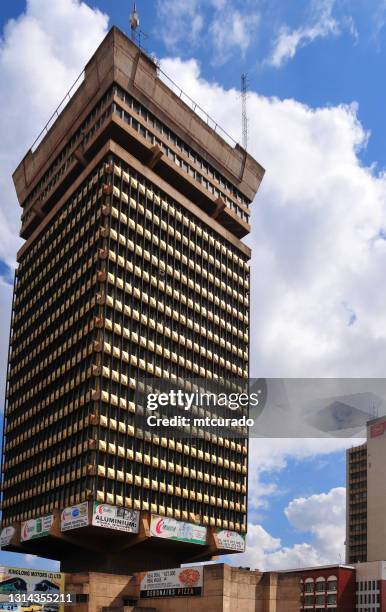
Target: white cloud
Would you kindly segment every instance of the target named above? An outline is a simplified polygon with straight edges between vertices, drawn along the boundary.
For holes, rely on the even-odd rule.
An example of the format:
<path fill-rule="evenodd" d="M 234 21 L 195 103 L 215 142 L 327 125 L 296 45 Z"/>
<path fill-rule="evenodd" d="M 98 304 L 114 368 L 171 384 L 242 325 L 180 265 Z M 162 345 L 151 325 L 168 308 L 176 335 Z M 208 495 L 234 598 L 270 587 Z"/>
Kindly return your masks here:
<path fill-rule="evenodd" d="M 60 562 L 48 559 L 42 558 L 32 554 L 25 554 L 23 555 L 18 554 L 14 555 L 19 559 L 23 559 L 25 561 L 22 563 L 32 568 L 39 569 L 44 569 L 57 572 L 60 571 Z"/>
<path fill-rule="evenodd" d="M 242 13 L 229 7 L 225 7 L 224 11 L 219 12 L 212 21 L 210 28 L 215 53 L 214 60 L 216 64 L 221 64 L 226 62 L 235 50 L 244 55 L 251 43 L 256 32 L 260 20 L 258 13 Z"/>
<path fill-rule="evenodd" d="M 307 498 L 303 497 L 295 499 L 290 502 L 285 510 L 285 514 L 291 525 L 300 532 L 308 532 L 312 534 L 313 538 L 313 544 L 324 563 L 344 559 L 345 522 L 346 514 L 346 489 L 342 487 L 332 488 L 328 493 L 315 494 Z"/>
<path fill-rule="evenodd" d="M 2 195 L 0 214 L 0 258 L 13 265 L 16 250 L 21 243 L 18 237 L 20 213 L 11 178 L 11 174 L 82 69 L 89 58 L 107 32 L 107 16 L 78 0 L 28 0 L 25 12 L 16 19 L 8 22 L 2 36 L 0 50 L 0 103 L 1 107 L 0 126 L 2 137 L 0 144 L 0 183 Z"/>
<path fill-rule="evenodd" d="M 386 255 L 386 175 L 362 164 L 359 156 L 370 135 L 358 121 L 356 104 L 315 109 L 291 99 L 269 98 L 250 92 L 248 101 L 250 151 L 267 170 L 261 188 L 252 206 L 252 233 L 248 240 L 253 250 L 252 262 L 251 369 L 252 376 L 323 377 L 383 377 L 383 364 L 386 351 L 386 288 L 383 277 Z M 223 90 L 218 84 L 209 84 L 200 77 L 198 63 L 167 59 L 163 64 L 165 70 L 228 131 L 239 137 L 239 129 L 240 103 L 237 90 Z"/>
<path fill-rule="evenodd" d="M 319 459 L 324 456 L 329 456 L 333 453 L 342 452 L 354 445 L 360 444 L 363 440 L 344 438 L 268 438 L 250 439 L 249 456 L 249 485 L 248 489 L 249 495 L 249 511 L 252 516 L 259 515 L 260 509 L 265 509 L 274 504 L 278 498 L 287 492 L 277 488 L 274 477 L 279 472 L 286 469 L 289 458 L 299 461 Z"/>
<path fill-rule="evenodd" d="M 260 525 L 251 523 L 248 527 L 247 545 L 246 552 L 237 556 L 237 563 L 264 570 L 285 569 L 294 569 L 298 567 L 311 566 L 342 562 L 344 558 L 345 520 L 345 489 L 341 487 L 332 489 L 328 492 L 294 499 L 286 506 L 285 514 L 292 528 L 300 532 L 308 532 L 311 538 L 310 544 L 305 542 L 288 547 L 282 545 L 281 539 L 271 535 Z"/>
<path fill-rule="evenodd" d="M 180 43 L 194 45 L 198 42 L 203 29 L 204 23 L 203 15 L 201 5 L 201 0 L 157 0 L 158 21 L 159 27 L 158 34 L 162 39 L 168 49 L 175 50 Z"/>
<path fill-rule="evenodd" d="M 157 4 L 159 28 L 157 34 L 161 37 L 167 48 L 175 52 L 180 49 L 186 50 L 188 45 L 192 46 L 211 47 L 213 52 L 213 61 L 217 64 L 225 63 L 233 53 L 240 53 L 244 55 L 251 43 L 259 22 L 259 13 L 255 10 L 245 10 L 245 4 L 241 5 L 243 10 L 235 9 L 233 3 L 228 0 L 210 0 L 206 2 L 199 0 L 159 0 Z"/>
<path fill-rule="evenodd" d="M 29 554 L 25 554 L 24 557 L 26 564 L 32 566 L 35 564 L 36 560 L 38 557 L 35 555 Z"/>
<path fill-rule="evenodd" d="M 334 4 L 334 0 L 319 0 L 313 3 L 313 15 L 309 24 L 300 27 L 292 30 L 286 26 L 281 27 L 273 48 L 272 52 L 267 62 L 276 68 L 282 66 L 285 62 L 294 57 L 298 49 L 311 43 L 318 38 L 323 38 L 332 35 L 336 35 L 341 31 L 338 23 L 332 15 L 332 9 Z"/>

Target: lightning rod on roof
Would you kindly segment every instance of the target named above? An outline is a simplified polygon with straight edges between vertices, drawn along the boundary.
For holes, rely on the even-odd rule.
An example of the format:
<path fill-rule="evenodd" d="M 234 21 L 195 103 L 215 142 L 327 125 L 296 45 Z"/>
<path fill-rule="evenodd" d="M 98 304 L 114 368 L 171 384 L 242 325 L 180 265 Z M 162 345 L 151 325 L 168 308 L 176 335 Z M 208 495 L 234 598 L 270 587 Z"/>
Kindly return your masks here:
<path fill-rule="evenodd" d="M 136 7 L 136 3 L 134 2 L 132 11 L 130 17 L 129 22 L 131 30 L 131 38 L 133 42 L 136 42 L 137 32 L 140 22 L 139 18 L 139 14 Z"/>
<path fill-rule="evenodd" d="M 241 76 L 241 93 L 242 115 L 242 145 L 245 150 L 247 150 L 248 142 L 248 125 L 247 108 L 247 104 L 248 84 L 247 73 L 243 73 Z"/>

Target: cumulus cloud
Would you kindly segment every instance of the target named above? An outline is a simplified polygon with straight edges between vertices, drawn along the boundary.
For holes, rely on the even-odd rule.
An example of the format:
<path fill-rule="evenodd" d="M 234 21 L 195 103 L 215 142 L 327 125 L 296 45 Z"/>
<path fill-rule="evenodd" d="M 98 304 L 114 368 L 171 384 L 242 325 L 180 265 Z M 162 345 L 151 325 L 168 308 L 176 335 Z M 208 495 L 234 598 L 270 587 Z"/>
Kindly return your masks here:
<path fill-rule="evenodd" d="M 158 19 L 159 23 L 165 26 L 160 28 L 159 33 L 168 49 L 173 50 L 181 43 L 189 43 L 193 45 L 197 43 L 202 32 L 204 22 L 200 0 L 158 0 L 157 5 Z"/>
<path fill-rule="evenodd" d="M 243 13 L 235 9 L 229 9 L 221 11 L 216 15 L 211 24 L 210 28 L 215 52 L 214 61 L 217 64 L 222 64 L 226 62 L 232 54 L 235 49 L 244 56 L 252 41 L 257 29 L 260 19 L 258 14 L 254 13 Z"/>
<path fill-rule="evenodd" d="M 383 376 L 383 363 L 386 353 L 386 290 L 383 280 L 386 252 L 386 178 L 384 173 L 362 164 L 360 155 L 370 136 L 358 119 L 356 104 L 314 108 L 290 99 L 269 98 L 250 92 L 248 101 L 250 151 L 267 170 L 261 188 L 252 206 L 252 231 L 249 241 L 254 252 L 251 261 L 252 275 L 251 350 L 251 376 L 324 377 L 370 377 Z M 237 140 L 240 135 L 234 118 L 240 115 L 240 102 L 237 91 L 224 89 L 201 79 L 198 62 L 169 59 L 163 62 L 164 69 Z"/>
<path fill-rule="evenodd" d="M 330 456 L 334 453 L 342 452 L 354 445 L 360 444 L 363 440 L 355 439 L 323 438 L 319 439 L 309 438 L 301 439 L 281 438 L 265 439 L 250 439 L 249 454 L 249 485 L 248 489 L 249 495 L 249 513 L 252 518 L 260 516 L 260 511 L 269 508 L 283 494 L 283 490 L 277 488 L 274 478 L 275 474 L 286 469 L 289 459 L 301 461 Z"/>
<path fill-rule="evenodd" d="M 340 27 L 337 21 L 332 15 L 334 0 L 319 0 L 313 3 L 313 14 L 310 23 L 306 24 L 292 30 L 287 26 L 282 26 L 274 43 L 274 47 L 268 60 L 268 64 L 278 67 L 282 66 L 285 62 L 294 57 L 298 49 L 311 43 L 316 39 L 338 34 L 340 31 Z"/>
<path fill-rule="evenodd" d="M 73 83 L 107 31 L 108 17 L 78 0 L 27 0 L 25 12 L 7 23 L 0 41 L 0 103 L 2 110 L 0 118 L 0 130 L 2 134 L 0 145 L 0 184 L 2 195 L 2 204 L 0 210 L 0 258 L 13 266 L 15 253 L 20 244 L 18 237 L 20 213 L 11 178 L 12 173 L 60 101 Z"/>
<path fill-rule="evenodd" d="M 345 521 L 345 488 L 332 488 L 329 492 L 294 499 L 288 504 L 284 511 L 290 526 L 296 531 L 310 534 L 310 543 L 305 542 L 288 547 L 282 545 L 281 539 L 271 535 L 260 525 L 251 523 L 248 527 L 248 535 L 246 552 L 237 557 L 237 563 L 264 570 L 287 569 L 294 569 L 298 567 L 321 565 L 340 562 L 344 557 Z"/>

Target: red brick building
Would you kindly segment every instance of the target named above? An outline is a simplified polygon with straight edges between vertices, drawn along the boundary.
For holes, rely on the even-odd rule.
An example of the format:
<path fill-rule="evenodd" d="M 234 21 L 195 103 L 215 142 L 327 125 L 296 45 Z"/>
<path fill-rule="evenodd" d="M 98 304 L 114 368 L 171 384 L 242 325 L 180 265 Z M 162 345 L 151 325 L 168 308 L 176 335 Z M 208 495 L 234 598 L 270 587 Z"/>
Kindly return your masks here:
<path fill-rule="evenodd" d="M 300 574 L 300 610 L 305 612 L 308 611 L 323 612 L 327 610 L 330 612 L 354 612 L 356 604 L 356 573 L 354 567 L 342 565 L 332 565 L 298 570 L 295 571 Z"/>

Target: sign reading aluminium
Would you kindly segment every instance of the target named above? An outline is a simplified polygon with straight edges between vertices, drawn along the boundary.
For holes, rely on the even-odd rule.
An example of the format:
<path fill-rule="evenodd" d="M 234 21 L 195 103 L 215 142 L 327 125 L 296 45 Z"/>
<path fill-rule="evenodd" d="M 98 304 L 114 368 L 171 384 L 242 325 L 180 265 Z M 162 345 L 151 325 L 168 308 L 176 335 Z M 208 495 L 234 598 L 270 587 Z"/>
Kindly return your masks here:
<path fill-rule="evenodd" d="M 207 534 L 207 529 L 205 526 L 179 521 L 172 518 L 159 516 L 160 515 L 151 515 L 150 533 L 153 536 L 161 538 L 165 538 L 178 541 L 204 545 L 206 544 Z"/>
<path fill-rule="evenodd" d="M 240 534 L 234 531 L 224 530 L 217 528 L 216 531 L 216 536 L 218 547 L 219 549 L 230 550 L 241 552 L 245 552 L 245 535 Z"/>
<path fill-rule="evenodd" d="M 52 527 L 54 518 L 53 515 L 47 515 L 35 519 L 31 519 L 21 523 L 21 540 L 22 542 L 46 536 L 48 535 Z"/>
<path fill-rule="evenodd" d="M 182 597 L 183 596 L 198 596 L 202 595 L 203 581 L 203 566 L 194 566 L 196 567 L 180 568 L 147 572 L 141 582 L 140 589 L 140 598 L 146 598 Z"/>
<path fill-rule="evenodd" d="M 66 531 L 83 527 L 88 525 L 88 502 L 84 502 L 79 504 L 69 507 L 63 509 L 61 515 L 61 532 Z"/>
<path fill-rule="evenodd" d="M 139 529 L 139 522 L 140 512 L 134 511 L 121 507 L 114 506 L 106 504 L 100 504 L 94 501 L 93 508 L 92 525 L 130 533 L 138 533 Z"/>

